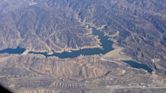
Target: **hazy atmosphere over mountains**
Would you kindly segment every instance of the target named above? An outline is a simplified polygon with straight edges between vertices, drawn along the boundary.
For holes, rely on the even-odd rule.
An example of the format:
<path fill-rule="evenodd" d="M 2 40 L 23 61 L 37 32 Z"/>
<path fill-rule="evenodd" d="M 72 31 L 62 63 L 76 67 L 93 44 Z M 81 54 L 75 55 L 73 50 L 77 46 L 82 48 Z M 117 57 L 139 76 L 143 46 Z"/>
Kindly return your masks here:
<path fill-rule="evenodd" d="M 166 78 L 166 0 L 1 0 L 0 3 L 0 75 L 0 81 L 2 85 L 6 86 L 14 91 L 22 93 L 29 92 L 48 91 L 60 93 L 127 93 L 124 89 L 133 85 L 136 86 L 136 89 L 127 90 L 133 93 L 142 93 L 141 91 L 147 90 L 143 93 L 155 93 L 157 92 L 145 92 L 147 91 L 151 91 L 151 88 L 156 87 L 162 88 L 159 93 L 164 93 Z M 136 69 L 131 67 L 123 61 L 128 60 L 133 60 L 148 67 L 152 73 L 149 73 L 141 69 Z M 19 49 L 21 48 L 25 50 L 21 54 L 13 52 L 15 49 Z M 142 83 L 147 87 L 148 86 L 149 90 L 145 88 L 140 88 Z M 133 75 L 138 78 L 128 81 Z M 98 52 L 88 53 L 91 51 L 100 51 Z M 66 57 L 62 59 L 61 55 Z M 116 85 L 122 86 L 118 88 Z M 109 40 L 112 46 L 109 45 Z M 153 91 L 158 91 L 157 88 Z M 12 51 L 12 54 L 8 53 Z M 72 55 L 72 58 L 68 57 Z M 95 90 L 99 88 L 100 90 Z M 73 56 L 78 55 L 80 56 Z"/>

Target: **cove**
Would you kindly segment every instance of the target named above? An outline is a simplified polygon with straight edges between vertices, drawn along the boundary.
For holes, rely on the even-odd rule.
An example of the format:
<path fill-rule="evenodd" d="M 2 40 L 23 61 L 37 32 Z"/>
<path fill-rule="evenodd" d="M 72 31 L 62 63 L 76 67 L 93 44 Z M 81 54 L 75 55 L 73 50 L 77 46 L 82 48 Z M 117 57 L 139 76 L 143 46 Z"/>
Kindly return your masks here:
<path fill-rule="evenodd" d="M 9 48 L 2 50 L 0 50 L 0 54 L 6 54 L 4 53 L 9 54 L 21 54 L 27 49 L 18 47 L 16 48 Z"/>
<path fill-rule="evenodd" d="M 139 63 L 135 61 L 131 60 L 127 61 L 123 61 L 129 65 L 134 68 L 146 70 L 147 72 L 152 73 L 153 69 L 147 65 L 142 63 Z"/>
<path fill-rule="evenodd" d="M 61 53 L 54 53 L 50 55 L 46 52 L 34 52 L 32 51 L 28 53 L 37 54 L 41 54 L 47 57 L 55 56 L 59 58 L 72 58 L 77 57 L 81 55 L 87 56 L 90 55 L 95 55 L 104 54 L 112 50 L 113 50 L 112 45 L 112 41 L 109 40 L 109 37 L 105 36 L 103 32 L 99 31 L 94 28 L 92 28 L 92 34 L 98 36 L 98 37 L 100 40 L 101 44 L 101 48 L 86 48 L 78 50 L 74 50 L 70 52 L 66 51 L 65 51 Z"/>

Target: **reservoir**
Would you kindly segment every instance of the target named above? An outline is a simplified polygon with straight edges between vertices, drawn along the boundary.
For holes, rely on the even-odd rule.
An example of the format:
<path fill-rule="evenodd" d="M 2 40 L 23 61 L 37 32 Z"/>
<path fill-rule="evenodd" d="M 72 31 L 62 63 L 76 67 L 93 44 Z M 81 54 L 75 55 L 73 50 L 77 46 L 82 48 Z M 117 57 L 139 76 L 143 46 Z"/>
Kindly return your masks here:
<path fill-rule="evenodd" d="M 27 49 L 18 47 L 14 49 L 10 48 L 9 48 L 2 50 L 0 50 L 0 54 L 21 54 Z"/>
<path fill-rule="evenodd" d="M 129 65 L 134 68 L 146 70 L 147 72 L 152 73 L 153 69 L 147 65 L 142 63 L 139 63 L 135 61 L 131 60 L 127 61 L 123 61 Z"/>
<path fill-rule="evenodd" d="M 96 28 L 92 28 L 92 34 L 96 36 L 98 36 L 98 37 L 100 40 L 101 44 L 101 48 L 86 48 L 78 50 L 74 50 L 69 52 L 67 51 L 65 51 L 61 53 L 57 53 L 49 54 L 46 52 L 39 52 L 31 51 L 28 53 L 35 54 L 39 54 L 43 55 L 47 57 L 55 56 L 59 58 L 72 58 L 77 57 L 81 55 L 87 56 L 90 55 L 95 55 L 104 54 L 112 50 L 113 50 L 112 45 L 112 41 L 110 41 L 108 37 L 104 35 L 104 33 L 95 29 Z M 5 49 L 0 51 L 0 54 L 5 54 L 3 53 L 12 54 L 22 54 L 26 49 L 18 47 L 19 48 L 11 49 L 12 48 Z"/>
<path fill-rule="evenodd" d="M 99 37 L 101 43 L 101 47 L 99 48 L 86 48 L 78 50 L 74 50 L 69 52 L 67 51 L 65 51 L 61 53 L 57 53 L 49 54 L 46 52 L 37 52 L 31 51 L 28 53 L 33 54 L 45 55 L 43 56 L 47 57 L 55 57 L 53 56 L 64 59 L 65 58 L 74 58 L 79 56 L 82 55 L 86 56 L 91 55 L 96 55 L 105 54 L 113 50 L 112 45 L 112 41 L 109 40 L 109 37 L 105 36 L 103 32 L 99 31 L 94 28 L 93 27 L 92 33 L 93 35 L 98 36 L 98 39 Z M 136 62 L 137 61 L 128 60 L 130 61 L 123 61 L 132 67 L 134 68 L 146 70 L 147 72 L 152 73 L 153 69 L 148 66 L 148 65 Z M 5 54 L 3 53 L 12 54 L 21 54 L 27 49 L 18 47 L 14 49 L 10 48 L 2 50 L 0 50 L 0 54 Z"/>
<path fill-rule="evenodd" d="M 47 56 L 45 57 L 55 56 L 59 58 L 72 58 L 77 57 L 81 55 L 87 56 L 90 55 L 95 55 L 104 54 L 112 50 L 113 50 L 112 45 L 112 41 L 110 41 L 108 37 L 104 35 L 104 33 L 100 31 L 97 31 L 94 27 L 92 30 L 92 34 L 96 36 L 98 36 L 98 37 L 100 40 L 101 44 L 101 48 L 86 48 L 78 50 L 74 50 L 70 52 L 66 51 L 65 51 L 61 53 L 55 53 L 50 55 L 46 52 L 31 52 L 29 53 L 37 54 L 41 54 Z"/>

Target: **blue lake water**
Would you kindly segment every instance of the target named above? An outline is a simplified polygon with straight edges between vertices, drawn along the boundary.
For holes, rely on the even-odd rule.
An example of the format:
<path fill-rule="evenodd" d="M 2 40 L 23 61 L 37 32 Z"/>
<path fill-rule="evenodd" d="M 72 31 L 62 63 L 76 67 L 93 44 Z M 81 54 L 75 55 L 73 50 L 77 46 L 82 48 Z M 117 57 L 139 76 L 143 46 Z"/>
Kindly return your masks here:
<path fill-rule="evenodd" d="M 98 37 L 100 40 L 101 44 L 101 48 L 87 48 L 78 50 L 74 50 L 70 52 L 66 51 L 65 51 L 61 53 L 57 53 L 51 54 L 51 55 L 46 52 L 37 52 L 31 51 L 28 53 L 35 54 L 40 54 L 46 56 L 46 57 L 55 56 L 59 58 L 72 58 L 77 57 L 81 55 L 87 56 L 89 55 L 93 55 L 104 54 L 112 50 L 113 50 L 112 45 L 112 41 L 108 40 L 109 38 L 106 36 L 105 36 L 103 32 L 99 31 L 97 31 L 94 27 L 92 33 L 92 34 L 98 36 Z M 5 53 L 10 54 L 20 54 L 24 52 L 25 50 L 26 49 L 22 48 L 19 47 L 14 49 L 10 48 L 6 49 L 0 51 L 1 54 Z"/>
<path fill-rule="evenodd" d="M 12 49 L 14 48 L 9 48 L 2 50 L 0 50 L 0 54 L 6 54 L 4 53 L 9 54 L 21 54 L 27 49 L 18 47 L 16 48 Z"/>
<path fill-rule="evenodd" d="M 38 54 L 43 55 L 47 57 L 55 56 L 59 58 L 72 58 L 77 57 L 81 55 L 87 56 L 90 55 L 95 55 L 104 54 L 112 50 L 113 50 L 112 45 L 112 41 L 110 41 L 108 37 L 104 35 L 104 33 L 100 31 L 98 31 L 95 29 L 93 29 L 93 35 L 99 36 L 98 37 L 100 40 L 101 44 L 101 48 L 87 48 L 78 50 L 74 50 L 70 52 L 66 51 L 65 51 L 61 53 L 57 53 L 51 54 L 51 55 L 46 52 L 34 52 L 32 51 L 28 53 L 34 54 Z M 148 66 L 148 65 L 136 62 L 137 61 L 128 60 L 130 61 L 123 61 L 132 67 L 135 68 L 139 69 L 143 69 L 150 73 L 152 73 L 153 69 Z M 0 54 L 5 54 L 3 53 L 12 54 L 21 54 L 27 49 L 18 47 L 14 49 L 10 48 L 2 50 L 0 50 Z"/>
<path fill-rule="evenodd" d="M 139 63 L 135 61 L 130 60 L 128 61 L 123 61 L 132 67 L 135 68 L 139 69 L 143 69 L 150 73 L 152 73 L 153 69 L 147 65 L 142 63 Z"/>
<path fill-rule="evenodd" d="M 61 58 L 72 58 L 77 57 L 81 55 L 87 56 L 88 55 L 93 55 L 104 54 L 112 50 L 113 50 L 112 45 L 112 41 L 108 40 L 108 37 L 104 35 L 104 33 L 100 31 L 98 31 L 95 29 L 94 28 L 92 34 L 98 36 L 100 40 L 101 44 L 101 47 L 103 48 L 87 48 L 78 50 L 74 50 L 70 52 L 66 51 L 65 51 L 61 53 L 55 53 L 51 55 L 50 55 L 46 52 L 31 52 L 29 53 L 38 54 L 42 54 L 46 56 L 46 57 L 55 56 Z"/>

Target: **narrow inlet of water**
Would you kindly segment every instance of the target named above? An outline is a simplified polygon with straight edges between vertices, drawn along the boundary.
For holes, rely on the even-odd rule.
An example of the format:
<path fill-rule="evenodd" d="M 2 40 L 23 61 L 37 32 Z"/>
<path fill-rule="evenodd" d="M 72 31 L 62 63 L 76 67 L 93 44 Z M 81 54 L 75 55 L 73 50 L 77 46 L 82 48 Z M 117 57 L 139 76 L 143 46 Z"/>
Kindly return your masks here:
<path fill-rule="evenodd" d="M 154 72 L 153 71 L 153 69 L 147 65 L 142 63 L 139 63 L 135 61 L 131 60 L 127 61 L 123 61 L 132 67 L 137 69 L 141 69 L 145 70 L 150 73 Z"/>

